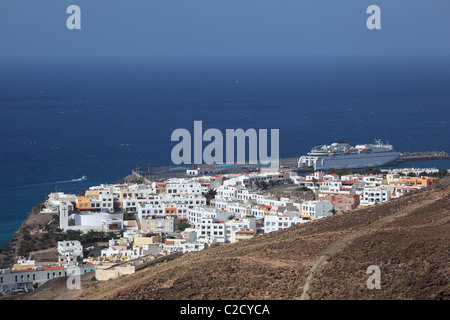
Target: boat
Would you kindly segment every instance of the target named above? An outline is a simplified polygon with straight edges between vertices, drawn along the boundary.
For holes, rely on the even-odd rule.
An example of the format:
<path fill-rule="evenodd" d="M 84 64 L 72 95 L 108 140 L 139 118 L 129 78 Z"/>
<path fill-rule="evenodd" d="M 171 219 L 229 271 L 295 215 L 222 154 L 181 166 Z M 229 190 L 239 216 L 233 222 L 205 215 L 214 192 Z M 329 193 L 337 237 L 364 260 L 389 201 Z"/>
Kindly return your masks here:
<path fill-rule="evenodd" d="M 372 167 L 379 167 L 393 165 L 400 158 L 401 153 L 394 150 L 394 147 L 388 143 L 384 144 L 379 138 L 374 144 L 361 144 L 353 147 L 343 141 L 339 141 L 329 145 L 322 145 L 314 147 L 307 155 L 299 157 L 298 166 L 300 168 L 309 167 L 315 170 L 344 169 L 354 169 Z"/>

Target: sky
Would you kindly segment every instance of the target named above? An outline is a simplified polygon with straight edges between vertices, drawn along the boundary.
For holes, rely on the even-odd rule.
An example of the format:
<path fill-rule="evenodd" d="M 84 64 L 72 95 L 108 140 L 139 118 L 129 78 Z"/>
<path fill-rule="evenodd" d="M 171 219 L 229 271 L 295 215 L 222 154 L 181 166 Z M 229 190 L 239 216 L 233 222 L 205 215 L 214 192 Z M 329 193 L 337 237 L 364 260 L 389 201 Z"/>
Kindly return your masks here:
<path fill-rule="evenodd" d="M 141 57 L 244 57 L 267 56 L 271 57 L 321 55 L 450 55 L 450 1 L 444 0 L 227 0 L 0 0 L 0 59 L 40 57 L 63 57 L 67 58 L 112 57 L 126 58 Z M 67 15 L 66 10 L 69 5 L 78 5 L 81 9 L 81 30 L 68 30 L 66 26 Z M 366 26 L 366 21 L 369 16 L 366 12 L 369 5 L 378 5 L 381 10 L 381 30 L 369 30 Z"/>

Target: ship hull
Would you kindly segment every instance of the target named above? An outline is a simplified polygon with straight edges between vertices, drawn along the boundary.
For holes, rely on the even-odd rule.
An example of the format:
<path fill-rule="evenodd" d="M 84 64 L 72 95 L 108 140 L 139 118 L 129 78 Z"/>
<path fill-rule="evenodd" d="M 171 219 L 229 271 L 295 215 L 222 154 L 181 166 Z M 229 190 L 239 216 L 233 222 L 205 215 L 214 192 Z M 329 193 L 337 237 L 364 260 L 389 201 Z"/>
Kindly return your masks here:
<path fill-rule="evenodd" d="M 308 165 L 312 165 L 315 170 L 328 170 L 332 168 L 335 169 L 357 169 L 371 167 L 381 167 L 395 164 L 401 154 L 400 152 L 391 151 L 389 152 L 385 152 L 365 154 L 360 154 L 356 155 L 354 154 L 334 156 L 317 157 L 309 156 L 305 156 L 300 159 L 299 164 Z"/>

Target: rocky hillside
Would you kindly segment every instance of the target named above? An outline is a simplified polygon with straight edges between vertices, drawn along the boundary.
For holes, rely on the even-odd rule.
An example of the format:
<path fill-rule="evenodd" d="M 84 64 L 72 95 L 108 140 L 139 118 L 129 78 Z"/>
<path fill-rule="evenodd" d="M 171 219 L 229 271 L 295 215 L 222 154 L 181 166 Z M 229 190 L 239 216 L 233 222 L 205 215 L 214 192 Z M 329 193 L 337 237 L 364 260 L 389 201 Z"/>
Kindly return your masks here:
<path fill-rule="evenodd" d="M 35 248 L 39 249 L 43 249 L 47 248 L 51 245 L 50 241 L 38 241 L 41 235 L 47 234 L 49 230 L 55 230 L 57 227 L 57 222 L 50 226 L 48 226 L 49 222 L 55 219 L 51 213 L 39 213 L 42 208 L 42 204 L 34 206 L 19 228 L 14 233 L 10 242 L 3 246 L 0 253 L 0 268 L 10 268 L 16 261 L 19 255 L 24 255 L 26 258 L 30 252 Z M 43 228 L 47 225 L 46 231 L 41 234 L 38 234 L 39 229 Z M 56 246 L 56 242 L 52 244 Z"/>
<path fill-rule="evenodd" d="M 172 261 L 145 268 L 134 274 L 110 281 L 84 287 L 76 297 L 82 299 L 329 299 L 450 299 L 450 276 L 449 253 L 450 233 L 450 199 L 448 186 L 442 186 L 382 204 L 292 227 L 286 230 L 271 233 L 245 241 L 187 254 Z M 381 274 L 381 289 L 368 290 L 366 283 L 370 275 L 366 272 L 370 265 L 380 266 Z M 37 289 L 32 299 L 43 298 Z"/>

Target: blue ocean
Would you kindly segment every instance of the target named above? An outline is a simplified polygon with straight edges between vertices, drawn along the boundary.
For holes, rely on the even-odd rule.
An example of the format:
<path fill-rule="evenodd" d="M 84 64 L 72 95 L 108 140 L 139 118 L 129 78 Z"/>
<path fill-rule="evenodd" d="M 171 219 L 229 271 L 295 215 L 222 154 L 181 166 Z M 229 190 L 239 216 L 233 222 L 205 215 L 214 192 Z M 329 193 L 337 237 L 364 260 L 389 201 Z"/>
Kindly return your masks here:
<path fill-rule="evenodd" d="M 171 150 L 176 143 L 171 141 L 171 133 L 178 128 L 186 128 L 192 132 L 194 120 L 201 120 L 204 128 L 280 129 L 280 157 L 297 157 L 309 151 L 313 146 L 343 140 L 351 144 L 370 143 L 377 138 L 388 141 L 399 151 L 450 150 L 450 59 L 443 58 L 373 57 L 310 57 L 299 59 L 239 59 L 117 60 L 13 60 L 0 62 L 0 246 L 7 242 L 35 204 L 45 200 L 46 195 L 58 187 L 64 192 L 74 192 L 101 183 L 112 183 L 127 175 L 136 167 L 171 165 Z M 450 161 L 405 163 L 401 166 L 450 168 Z M 88 177 L 86 181 L 72 181 L 84 175 Z"/>

